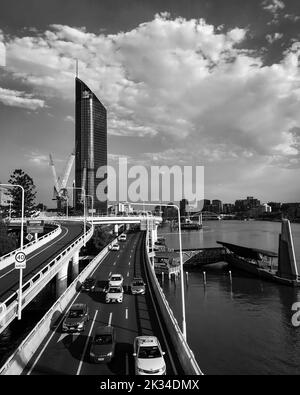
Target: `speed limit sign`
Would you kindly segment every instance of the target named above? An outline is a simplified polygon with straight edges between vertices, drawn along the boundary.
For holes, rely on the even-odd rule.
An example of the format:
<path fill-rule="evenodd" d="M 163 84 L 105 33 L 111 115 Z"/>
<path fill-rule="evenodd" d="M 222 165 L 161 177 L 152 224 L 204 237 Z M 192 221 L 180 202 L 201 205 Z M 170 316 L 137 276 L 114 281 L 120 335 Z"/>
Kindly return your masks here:
<path fill-rule="evenodd" d="M 24 252 L 22 251 L 20 251 L 15 254 L 15 269 L 25 269 L 26 267 L 26 256 Z"/>

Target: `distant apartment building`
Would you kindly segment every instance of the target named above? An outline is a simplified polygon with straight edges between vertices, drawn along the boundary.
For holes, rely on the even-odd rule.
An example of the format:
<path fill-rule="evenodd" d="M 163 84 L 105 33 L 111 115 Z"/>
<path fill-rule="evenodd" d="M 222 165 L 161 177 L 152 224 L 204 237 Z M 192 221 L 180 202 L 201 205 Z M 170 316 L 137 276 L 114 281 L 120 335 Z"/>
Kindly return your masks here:
<path fill-rule="evenodd" d="M 235 205 L 231 203 L 225 203 L 223 204 L 223 208 L 222 212 L 225 214 L 230 214 L 234 213 L 235 209 Z"/>
<path fill-rule="evenodd" d="M 186 216 L 189 208 L 189 203 L 187 199 L 182 199 L 180 202 L 180 215 L 182 216 Z"/>
<path fill-rule="evenodd" d="M 222 213 L 223 206 L 222 205 L 222 201 L 220 200 L 214 199 L 216 200 L 212 200 L 211 209 L 210 211 L 215 213 L 218 214 Z"/>
<path fill-rule="evenodd" d="M 281 203 L 277 202 L 268 202 L 269 207 L 270 206 L 273 213 L 278 212 L 282 211 L 281 210 Z"/>
<path fill-rule="evenodd" d="M 249 196 L 245 199 L 236 200 L 235 203 L 235 210 L 238 212 L 246 212 L 260 207 L 260 201 L 251 196 Z"/>

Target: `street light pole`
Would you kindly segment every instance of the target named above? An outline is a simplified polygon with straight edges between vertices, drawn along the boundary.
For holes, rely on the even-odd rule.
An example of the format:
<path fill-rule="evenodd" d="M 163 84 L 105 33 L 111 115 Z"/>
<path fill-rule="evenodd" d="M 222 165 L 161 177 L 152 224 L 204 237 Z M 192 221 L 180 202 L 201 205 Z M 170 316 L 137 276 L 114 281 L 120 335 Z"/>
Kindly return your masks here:
<path fill-rule="evenodd" d="M 20 249 L 21 253 L 23 251 L 24 239 L 24 210 L 25 194 L 23 186 L 19 185 L 9 184 L 0 184 L 0 187 L 16 187 L 21 188 L 22 194 L 21 216 L 21 226 L 20 245 Z M 18 320 L 21 320 L 22 302 L 22 288 L 23 270 L 21 267 L 19 270 L 19 284 L 18 305 Z"/>
<path fill-rule="evenodd" d="M 172 207 L 176 208 L 178 216 L 179 238 L 180 263 L 181 285 L 181 289 L 182 311 L 182 333 L 185 340 L 186 340 L 187 335 L 186 334 L 186 321 L 185 300 L 184 279 L 183 265 L 182 250 L 182 244 L 181 225 L 180 214 L 180 210 L 178 206 L 173 204 L 164 204 L 160 203 L 160 206 Z M 151 203 L 146 203 L 142 202 L 144 203 L 131 203 L 134 205 L 140 205 L 155 206 L 155 204 Z M 148 230 L 148 225 L 147 228 Z"/>

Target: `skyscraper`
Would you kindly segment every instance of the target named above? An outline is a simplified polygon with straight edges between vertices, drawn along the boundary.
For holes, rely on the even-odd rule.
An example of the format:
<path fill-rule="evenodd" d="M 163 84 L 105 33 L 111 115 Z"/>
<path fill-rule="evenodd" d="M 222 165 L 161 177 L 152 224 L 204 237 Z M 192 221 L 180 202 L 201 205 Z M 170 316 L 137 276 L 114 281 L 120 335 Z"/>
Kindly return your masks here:
<path fill-rule="evenodd" d="M 76 188 L 84 187 L 86 194 L 94 197 L 94 208 L 97 213 L 107 213 L 107 202 L 106 198 L 107 186 L 107 176 L 106 171 L 102 173 L 102 177 L 97 176 L 97 172 L 100 167 L 106 169 L 107 165 L 107 113 L 104 106 L 86 84 L 76 77 L 75 82 L 76 97 L 75 106 L 75 142 L 76 146 L 75 169 L 75 180 Z M 91 198 L 87 196 L 87 207 L 91 208 Z M 79 190 L 75 190 L 77 195 L 76 202 L 81 194 Z"/>

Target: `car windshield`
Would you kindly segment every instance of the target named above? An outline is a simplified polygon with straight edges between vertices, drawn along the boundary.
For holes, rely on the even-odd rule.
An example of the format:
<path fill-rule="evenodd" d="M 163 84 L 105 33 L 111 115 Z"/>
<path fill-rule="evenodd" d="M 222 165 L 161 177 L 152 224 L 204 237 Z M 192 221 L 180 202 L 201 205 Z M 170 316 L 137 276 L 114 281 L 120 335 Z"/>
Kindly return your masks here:
<path fill-rule="evenodd" d="M 151 358 L 157 358 L 161 357 L 161 354 L 159 348 L 156 346 L 141 346 L 139 349 L 138 358 L 146 359 Z"/>
<path fill-rule="evenodd" d="M 88 279 L 84 282 L 87 284 L 92 284 L 94 281 L 94 279 Z"/>
<path fill-rule="evenodd" d="M 73 309 L 75 310 L 70 310 L 69 313 L 69 317 L 72 318 L 82 317 L 84 315 L 84 311 L 83 310 L 75 309 L 77 310 Z"/>
<path fill-rule="evenodd" d="M 121 279 L 121 277 L 117 276 L 113 276 L 111 279 L 111 281 L 120 281 Z"/>
<path fill-rule="evenodd" d="M 103 335 L 96 335 L 94 339 L 94 343 L 100 345 L 105 345 L 112 344 L 112 335 L 110 334 L 105 334 Z"/>
<path fill-rule="evenodd" d="M 135 286 L 143 286 L 144 285 L 143 281 L 136 281 L 132 284 Z"/>
<path fill-rule="evenodd" d="M 108 292 L 111 293 L 120 293 L 121 291 L 121 289 L 119 288 L 109 288 Z"/>

